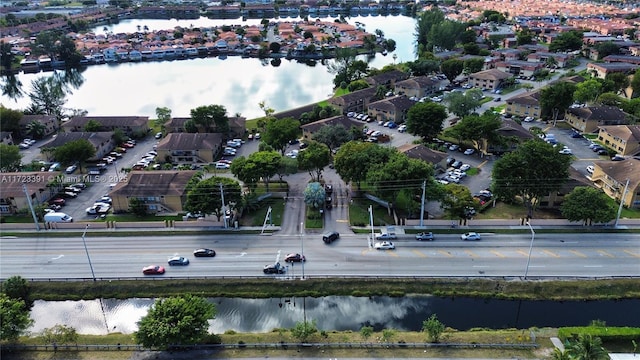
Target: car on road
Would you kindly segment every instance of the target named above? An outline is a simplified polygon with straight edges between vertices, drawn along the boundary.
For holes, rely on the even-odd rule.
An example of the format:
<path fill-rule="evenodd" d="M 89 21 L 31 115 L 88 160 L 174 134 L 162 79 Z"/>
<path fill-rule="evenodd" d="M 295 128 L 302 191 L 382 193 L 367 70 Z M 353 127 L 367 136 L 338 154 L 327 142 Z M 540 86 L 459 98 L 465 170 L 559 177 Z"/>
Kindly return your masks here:
<path fill-rule="evenodd" d="M 107 195 L 103 196 L 96 202 L 108 203 L 106 204 L 112 204 L 112 198 Z"/>
<path fill-rule="evenodd" d="M 464 155 L 471 155 L 475 153 L 475 150 L 471 148 L 468 149 L 467 148 L 464 152 Z"/>
<path fill-rule="evenodd" d="M 398 237 L 393 233 L 378 233 L 380 234 L 376 234 L 375 239 L 378 240 L 394 240 Z"/>
<path fill-rule="evenodd" d="M 187 258 L 179 256 L 175 256 L 168 259 L 168 264 L 171 266 L 184 266 L 189 265 L 189 261 Z"/>
<path fill-rule="evenodd" d="M 198 249 L 194 250 L 193 255 L 196 257 L 215 257 L 216 253 L 213 249 L 203 248 Z"/>
<path fill-rule="evenodd" d="M 434 240 L 434 236 L 432 232 L 423 232 L 416 234 L 416 240 L 421 241 L 432 241 Z"/>
<path fill-rule="evenodd" d="M 481 240 L 481 236 L 478 233 L 474 232 L 469 232 L 461 235 L 461 239 L 465 241 L 477 241 Z"/>
<path fill-rule="evenodd" d="M 287 254 L 284 259 L 285 262 L 302 262 L 306 261 L 306 257 L 305 256 L 298 253 L 289 253 L 291 254 Z"/>
<path fill-rule="evenodd" d="M 278 263 L 269 264 L 264 266 L 263 271 L 264 274 L 283 274 L 286 272 L 286 268 L 284 267 L 278 262 Z"/>
<path fill-rule="evenodd" d="M 328 232 L 323 235 L 323 242 L 327 244 L 329 244 L 334 241 L 338 239 L 340 235 L 339 234 L 338 232 L 332 231 L 333 232 Z"/>
<path fill-rule="evenodd" d="M 384 242 L 379 242 L 375 243 L 374 248 L 377 250 L 391 250 L 395 249 L 395 245 L 393 242 L 387 241 L 382 241 Z"/>
<path fill-rule="evenodd" d="M 165 268 L 161 266 L 157 265 L 152 265 L 150 266 L 144 267 L 142 271 L 144 275 L 160 275 L 165 273 Z"/>

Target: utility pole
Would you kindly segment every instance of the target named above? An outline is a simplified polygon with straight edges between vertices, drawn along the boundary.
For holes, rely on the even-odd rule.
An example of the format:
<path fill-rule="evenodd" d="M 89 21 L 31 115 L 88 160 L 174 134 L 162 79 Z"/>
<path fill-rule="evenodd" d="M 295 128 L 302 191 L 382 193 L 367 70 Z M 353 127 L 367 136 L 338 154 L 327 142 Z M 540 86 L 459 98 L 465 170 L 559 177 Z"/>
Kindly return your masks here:
<path fill-rule="evenodd" d="M 375 234 L 373 218 L 373 214 L 372 205 L 370 205 L 369 208 L 370 221 L 371 233 L 371 237 L 369 241 L 368 242 L 368 247 L 371 248 L 375 239 Z"/>
<path fill-rule="evenodd" d="M 626 183 L 620 201 L 619 208 L 617 214 L 617 216 L 615 222 L 614 227 L 618 227 L 619 220 L 621 215 L 622 207 L 623 209 L 624 199 L 628 191 L 628 187 L 630 180 L 628 179 L 627 178 Z"/>
<path fill-rule="evenodd" d="M 94 283 L 96 280 L 96 279 L 93 267 L 91 261 L 86 243 L 85 236 L 90 224 L 87 224 L 84 231 L 82 235 L 82 239 L 84 247 L 87 257 L 91 272 Z"/>
<path fill-rule="evenodd" d="M 422 186 L 422 193 L 421 204 L 420 221 L 420 225 L 421 227 L 424 226 L 424 215 L 425 207 L 426 187 L 426 180 L 424 180 Z"/>
<path fill-rule="evenodd" d="M 302 262 L 301 260 L 302 271 L 301 280 L 305 280 L 304 266 L 305 262 L 304 255 L 304 222 L 301 222 L 300 225 L 300 230 L 301 246 L 301 250 Z"/>
<path fill-rule="evenodd" d="M 36 228 L 37 232 L 38 231 L 40 230 L 39 223 L 32 204 L 30 194 L 29 196 L 28 191 L 26 185 L 23 183 L 22 187 L 30 209 Z"/>
<path fill-rule="evenodd" d="M 220 188 L 221 196 L 222 208 L 221 206 L 224 222 L 224 227 L 226 230 L 228 226 L 227 221 L 226 212 L 226 208 L 224 198 L 223 184 L 221 183 L 219 184 Z"/>

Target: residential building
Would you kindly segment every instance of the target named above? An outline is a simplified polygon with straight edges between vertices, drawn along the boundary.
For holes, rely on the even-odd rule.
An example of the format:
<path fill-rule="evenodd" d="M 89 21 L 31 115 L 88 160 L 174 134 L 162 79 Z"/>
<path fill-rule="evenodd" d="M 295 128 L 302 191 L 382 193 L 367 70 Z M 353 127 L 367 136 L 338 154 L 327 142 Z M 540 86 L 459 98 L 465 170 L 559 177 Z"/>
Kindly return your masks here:
<path fill-rule="evenodd" d="M 120 130 L 128 136 L 135 136 L 140 137 L 144 136 L 150 131 L 149 124 L 149 116 L 75 116 L 63 124 L 63 128 L 68 132 L 79 132 L 86 131 L 87 124 L 91 122 L 96 122 L 100 124 L 100 127 L 96 131 L 111 131 Z"/>
<path fill-rule="evenodd" d="M 115 145 L 113 139 L 113 132 L 64 132 L 66 133 L 61 133 L 51 140 L 40 146 L 40 151 L 48 160 L 51 156 L 50 152 L 57 147 L 65 144 L 69 142 L 84 139 L 93 145 L 95 149 L 95 156 L 86 160 L 91 161 L 96 161 L 104 157 L 114 149 Z"/>
<path fill-rule="evenodd" d="M 379 86 L 386 86 L 390 88 L 394 87 L 396 82 L 402 81 L 407 79 L 411 76 L 409 74 L 398 70 L 392 70 L 372 76 L 367 77 L 364 79 L 371 87 L 376 88 Z"/>
<path fill-rule="evenodd" d="M 24 138 L 33 138 L 33 136 L 29 134 L 28 129 L 30 123 L 35 122 L 42 124 L 44 129 L 44 134 L 43 132 L 42 137 L 46 137 L 53 134 L 58 131 L 59 127 L 59 123 L 56 116 L 50 115 L 23 115 L 19 122 L 20 131 L 20 135 Z"/>
<path fill-rule="evenodd" d="M 574 168 L 570 166 L 569 171 L 569 179 L 564 183 L 558 191 L 553 192 L 548 195 L 541 198 L 538 207 L 544 209 L 554 209 L 558 210 L 562 204 L 566 195 L 572 192 L 577 187 L 592 187 L 594 186 L 584 175 Z"/>
<path fill-rule="evenodd" d="M 627 63 L 615 62 L 610 63 L 588 63 L 587 68 L 588 72 L 597 77 L 603 79 L 605 79 L 608 74 L 620 72 L 628 74 L 635 72 L 639 65 Z"/>
<path fill-rule="evenodd" d="M 367 108 L 367 114 L 376 121 L 392 121 L 396 123 L 402 123 L 406 120 L 406 116 L 409 109 L 417 103 L 402 95 L 383 99 L 372 103 Z"/>
<path fill-rule="evenodd" d="M 116 187 L 108 194 L 112 199 L 112 204 L 114 213 L 125 212 L 129 211 L 130 201 L 133 198 L 140 200 L 144 205 L 148 213 L 152 214 L 161 213 L 178 213 L 184 211 L 184 206 L 187 196 L 186 187 L 190 180 L 196 173 L 196 171 L 185 171 L 160 170 L 156 171 L 133 171 L 128 174 L 125 180 L 117 184 Z"/>
<path fill-rule="evenodd" d="M 623 205 L 629 208 L 640 209 L 640 160 L 635 158 L 630 158 L 622 161 L 598 161 L 594 162 L 594 173 L 590 176 L 595 186 L 602 189 L 607 195 L 619 202 L 622 201 Z"/>
<path fill-rule="evenodd" d="M 365 126 L 363 122 L 351 119 L 344 115 L 336 116 L 315 121 L 301 126 L 303 137 L 305 139 L 312 139 L 314 134 L 320 129 L 325 126 L 342 126 L 349 131 L 353 127 L 354 127 L 360 130 Z"/>
<path fill-rule="evenodd" d="M 491 69 L 487 70 L 481 71 L 469 75 L 469 85 L 482 89 L 493 90 L 497 89 L 501 87 L 503 81 L 513 76 L 501 70 L 495 69 Z"/>
<path fill-rule="evenodd" d="M 61 172 L 55 172 L 42 171 L 38 172 L 14 172 L 2 174 L 3 181 L 0 190 L 0 215 L 10 215 L 30 209 L 28 199 L 30 199 L 31 203 L 35 206 L 45 203 L 58 192 L 57 188 L 50 186 L 52 182 Z"/>
<path fill-rule="evenodd" d="M 219 133 L 170 133 L 157 143 L 157 158 L 159 162 L 168 162 L 180 164 L 189 163 L 189 164 L 198 163 L 213 163 L 223 148 L 223 136 Z"/>
<path fill-rule="evenodd" d="M 434 171 L 436 173 L 440 173 L 446 171 L 447 167 L 446 160 L 448 156 L 446 153 L 431 149 L 422 144 L 412 144 L 408 144 L 402 145 L 397 148 L 398 152 L 403 153 L 410 158 L 424 161 L 433 165 Z"/>
<path fill-rule="evenodd" d="M 505 112 L 510 115 L 522 117 L 523 118 L 529 116 L 538 119 L 540 118 L 542 109 L 540 104 L 541 90 L 537 90 L 523 93 L 506 99 L 506 103 Z"/>
<path fill-rule="evenodd" d="M 626 156 L 629 155 L 635 155 L 640 153 L 640 125 L 615 125 L 611 126 L 600 126 L 598 133 L 598 140 L 607 146 L 615 150 L 618 154 Z"/>
<path fill-rule="evenodd" d="M 328 103 L 337 108 L 344 114 L 348 112 L 356 112 L 360 113 L 365 112 L 371 100 L 375 98 L 377 90 L 375 87 L 370 87 L 364 89 L 352 92 L 341 96 L 328 99 Z"/>
<path fill-rule="evenodd" d="M 565 113 L 565 121 L 572 127 L 580 132 L 587 133 L 597 132 L 599 126 L 616 125 L 628 124 L 627 114 L 617 107 L 607 106 L 592 106 L 590 107 L 585 107 L 569 108 Z"/>
<path fill-rule="evenodd" d="M 1 131 L 0 134 L 0 143 L 8 145 L 16 145 L 14 142 L 13 137 L 11 132 L 3 131 Z"/>
<path fill-rule="evenodd" d="M 223 134 L 225 138 L 241 138 L 245 135 L 246 131 L 246 117 L 228 117 L 230 134 Z M 179 133 L 186 132 L 185 127 L 185 123 L 192 119 L 189 117 L 172 117 L 168 122 L 164 124 L 164 129 L 169 133 Z M 198 126 L 198 129 L 201 133 L 205 130 Z"/>
<path fill-rule="evenodd" d="M 527 62 L 535 62 L 545 64 L 551 60 L 548 59 L 554 59 L 551 61 L 557 68 L 562 68 L 566 67 L 568 62 L 571 58 L 570 54 L 559 53 L 539 52 L 535 52 L 528 55 L 527 58 Z"/>
<path fill-rule="evenodd" d="M 518 77 L 529 77 L 534 76 L 541 70 L 545 67 L 545 64 L 540 62 L 535 62 L 516 60 L 509 61 L 495 62 L 495 69 L 508 74 L 506 78 L 513 76 Z M 504 77 L 499 79 L 504 80 Z"/>
<path fill-rule="evenodd" d="M 481 141 L 479 151 L 484 154 L 500 154 L 512 151 L 522 142 L 533 139 L 535 137 L 530 132 L 517 122 L 511 119 L 502 119 L 502 126 L 495 132 L 500 136 L 507 140 L 505 141 L 507 142 L 499 144 L 489 143 L 486 139 Z"/>
<path fill-rule="evenodd" d="M 441 80 L 435 77 L 421 76 L 413 77 L 402 81 L 396 82 L 394 90 L 395 94 L 399 94 L 404 95 L 410 98 L 414 97 L 419 99 L 425 97 L 430 96 L 439 91 L 444 85 Z"/>

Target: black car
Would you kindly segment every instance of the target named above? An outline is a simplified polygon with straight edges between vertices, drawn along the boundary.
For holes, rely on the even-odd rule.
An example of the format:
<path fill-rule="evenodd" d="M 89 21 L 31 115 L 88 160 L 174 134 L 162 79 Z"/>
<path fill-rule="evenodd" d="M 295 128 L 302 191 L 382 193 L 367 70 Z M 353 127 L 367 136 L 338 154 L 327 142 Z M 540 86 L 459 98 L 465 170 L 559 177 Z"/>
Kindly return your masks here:
<path fill-rule="evenodd" d="M 339 237 L 339 233 L 334 231 L 333 232 L 329 232 L 323 235 L 323 242 L 327 244 L 328 244 L 338 239 Z"/>
<path fill-rule="evenodd" d="M 286 272 L 286 268 L 284 267 L 279 263 L 275 263 L 273 264 L 269 264 L 264 266 L 263 270 L 264 274 L 283 274 Z"/>
<path fill-rule="evenodd" d="M 597 150 L 597 154 L 600 155 L 607 155 L 608 153 L 609 152 L 605 149 L 604 148 Z"/>
<path fill-rule="evenodd" d="M 285 262 L 302 262 L 306 261 L 306 260 L 305 256 L 297 253 L 292 253 L 287 255 L 286 255 L 284 259 Z"/>
<path fill-rule="evenodd" d="M 200 249 L 195 249 L 193 253 L 195 257 L 213 257 L 217 254 L 216 253 L 213 249 L 202 248 Z"/>

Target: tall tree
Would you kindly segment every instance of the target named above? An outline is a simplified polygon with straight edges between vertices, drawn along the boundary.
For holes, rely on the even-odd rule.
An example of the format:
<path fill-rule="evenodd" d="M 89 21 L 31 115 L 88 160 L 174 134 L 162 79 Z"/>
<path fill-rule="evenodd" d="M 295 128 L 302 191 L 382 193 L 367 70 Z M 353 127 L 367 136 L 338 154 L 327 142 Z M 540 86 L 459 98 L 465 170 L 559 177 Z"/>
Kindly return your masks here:
<path fill-rule="evenodd" d="M 340 125 L 334 126 L 325 126 L 321 127 L 318 131 L 314 133 L 312 138 L 316 141 L 325 145 L 331 150 L 332 150 L 349 141 L 352 140 L 352 133 L 347 130 L 344 126 Z"/>
<path fill-rule="evenodd" d="M 8 145 L 0 142 L 0 172 L 8 172 L 19 171 L 20 165 L 21 165 L 22 155 L 19 150 L 18 146 L 12 145 Z"/>
<path fill-rule="evenodd" d="M 449 59 L 441 62 L 441 69 L 442 73 L 446 76 L 451 83 L 458 75 L 462 74 L 464 67 L 464 63 L 462 60 L 454 59 Z"/>
<path fill-rule="evenodd" d="M 6 295 L 10 298 L 24 301 L 25 305 L 28 309 L 32 308 L 34 301 L 31 294 L 31 288 L 27 280 L 19 276 L 13 276 L 5 280 L 5 281 L 2 285 L 2 289 Z"/>
<path fill-rule="evenodd" d="M 440 339 L 442 333 L 444 332 L 445 328 L 444 324 L 438 319 L 436 314 L 432 314 L 428 319 L 423 321 L 422 326 L 422 331 L 427 333 L 431 341 L 435 343 L 438 343 Z"/>
<path fill-rule="evenodd" d="M 201 106 L 191 110 L 190 112 L 192 120 L 198 125 L 202 126 L 205 132 L 214 132 L 222 133 L 226 135 L 229 131 L 229 121 L 226 108 L 221 105 L 208 105 L 206 106 Z"/>
<path fill-rule="evenodd" d="M 595 79 L 589 79 L 577 84 L 574 93 L 574 100 L 581 103 L 593 103 L 602 92 L 603 87 L 601 82 Z"/>
<path fill-rule="evenodd" d="M 58 161 L 64 164 L 72 164 L 77 162 L 81 171 L 82 165 L 89 159 L 93 158 L 96 153 L 96 149 L 87 139 L 79 139 L 68 142 L 54 149 L 53 152 L 54 158 Z"/>
<path fill-rule="evenodd" d="M 96 132 L 100 130 L 102 126 L 102 124 L 96 120 L 95 119 L 91 119 L 89 120 L 88 120 L 84 127 L 84 131 L 87 132 Z"/>
<path fill-rule="evenodd" d="M 304 200 L 305 204 L 315 209 L 322 209 L 324 205 L 326 197 L 326 192 L 323 186 L 318 182 L 310 182 L 307 186 L 303 192 Z"/>
<path fill-rule="evenodd" d="M 541 114 L 541 118 L 548 119 L 557 120 L 559 114 L 563 114 L 566 110 L 573 102 L 573 97 L 576 87 L 574 84 L 567 82 L 559 82 L 559 83 L 548 86 L 542 89 L 540 94 Z"/>
<path fill-rule="evenodd" d="M 312 140 L 304 151 L 300 151 L 297 156 L 298 164 L 298 169 L 308 171 L 313 181 L 319 181 L 324 167 L 328 166 L 331 161 L 331 155 L 329 149 L 326 145 L 313 141 Z"/>
<path fill-rule="evenodd" d="M 207 214 L 213 214 L 220 220 L 224 213 L 222 206 L 222 198 L 225 202 L 224 206 L 228 209 L 229 203 L 234 203 L 239 204 L 242 200 L 242 193 L 240 185 L 235 179 L 223 177 L 212 177 L 201 180 L 192 186 L 187 194 L 187 200 L 185 204 L 185 209 L 191 212 Z"/>
<path fill-rule="evenodd" d="M 428 11 L 422 12 L 416 23 L 415 32 L 416 41 L 415 42 L 416 46 L 415 53 L 419 58 L 424 51 L 432 51 L 433 45 L 429 43 L 429 34 L 433 26 L 444 21 L 445 19 L 444 13 L 437 7 L 433 7 Z"/>
<path fill-rule="evenodd" d="M 184 295 L 156 300 L 147 313 L 138 323 L 138 329 L 134 334 L 135 341 L 147 348 L 165 350 L 170 345 L 191 345 L 202 343 L 208 333 L 208 320 L 213 319 L 216 314 L 215 305 L 202 297 L 188 294 Z"/>
<path fill-rule="evenodd" d="M 267 122 L 266 129 L 262 136 L 262 141 L 269 145 L 274 149 L 279 151 L 283 156 L 290 140 L 296 139 L 300 131 L 300 122 L 292 118 L 284 118 L 282 119 L 272 119 Z"/>
<path fill-rule="evenodd" d="M 441 206 L 452 220 L 457 219 L 464 223 L 467 219 L 467 210 L 470 208 L 475 208 L 476 203 L 467 187 L 465 186 L 454 184 L 447 184 L 445 187 L 445 195 L 441 202 Z"/>
<path fill-rule="evenodd" d="M 419 136 L 426 141 L 439 135 L 443 128 L 444 121 L 447 117 L 447 112 L 445 107 L 439 104 L 431 102 L 427 102 L 423 103 L 417 103 L 408 110 L 406 123 L 408 132 L 414 135 Z"/>
<path fill-rule="evenodd" d="M 0 323 L 0 338 L 6 341 L 15 341 L 32 325 L 33 321 L 29 315 L 29 308 L 25 304 L 23 300 L 11 298 L 4 293 L 0 293 L 0 317 L 2 320 Z"/>
<path fill-rule="evenodd" d="M 0 104 L 0 130 L 7 132 L 11 132 L 15 139 L 18 135 L 19 137 L 20 127 L 19 123 L 23 116 L 23 113 L 20 111 L 7 108 Z"/>
<path fill-rule="evenodd" d="M 479 151 L 483 141 L 490 143 L 494 143 L 498 141 L 498 137 L 497 130 L 502 126 L 502 122 L 497 114 L 487 111 L 482 116 L 474 115 L 470 115 L 465 117 L 455 125 L 447 129 L 446 133 L 452 137 L 469 141 L 472 141 L 475 149 Z"/>
<path fill-rule="evenodd" d="M 480 101 L 483 95 L 481 89 L 471 89 L 463 93 L 457 91 L 451 92 L 445 96 L 444 100 L 447 104 L 449 111 L 459 117 L 464 117 L 472 113 L 482 105 Z"/>
<path fill-rule="evenodd" d="M 382 147 L 373 143 L 357 141 L 352 141 L 343 145 L 334 157 L 334 163 L 335 169 L 345 183 L 355 183 L 360 190 L 361 186 L 361 182 L 365 180 L 369 168 L 375 164 L 388 161 L 394 151 L 390 148 Z"/>
<path fill-rule="evenodd" d="M 557 37 L 552 40 L 549 46 L 549 52 L 558 52 L 580 50 L 583 45 L 583 35 L 582 31 L 573 30 L 571 31 L 563 32 L 559 33 Z"/>
<path fill-rule="evenodd" d="M 503 156 L 495 162 L 493 170 L 493 189 L 496 196 L 513 202 L 518 197 L 523 201 L 528 211 L 528 216 L 531 217 L 540 199 L 554 191 L 558 191 L 567 180 L 569 176 L 570 156 L 559 154 L 556 148 L 545 142 L 537 139 L 522 143 L 516 150 Z"/>
<path fill-rule="evenodd" d="M 433 167 L 425 161 L 409 158 L 406 154 L 398 152 L 394 149 L 387 161 L 373 164 L 367 172 L 366 180 L 370 185 L 374 187 L 376 194 L 395 203 L 401 191 L 407 191 L 415 196 L 421 194 L 423 182 L 433 177 Z"/>
<path fill-rule="evenodd" d="M 28 94 L 31 101 L 29 111 L 34 114 L 39 114 L 54 115 L 60 119 L 62 116 L 62 109 L 66 101 L 66 93 L 64 85 L 54 77 L 42 77 L 32 80 L 32 89 Z"/>
<path fill-rule="evenodd" d="M 261 179 L 262 179 L 268 192 L 269 188 L 269 181 L 274 175 L 278 174 L 280 167 L 282 156 L 274 151 L 259 151 L 250 154 L 248 158 L 240 157 L 234 160 L 230 169 L 233 174 L 241 181 L 245 183 L 251 188 L 255 189 L 256 183 Z"/>
<path fill-rule="evenodd" d="M 612 220 L 616 217 L 617 211 L 610 198 L 602 190 L 589 187 L 576 187 L 565 197 L 561 206 L 561 211 L 563 216 L 572 222 L 581 221 L 586 225 L 590 225 L 594 222 L 599 223 L 606 223 Z"/>
<path fill-rule="evenodd" d="M 156 115 L 156 124 L 162 127 L 170 120 L 171 120 L 171 114 L 172 112 L 170 108 L 166 107 L 157 107 L 155 111 Z"/>
<path fill-rule="evenodd" d="M 32 120 L 26 127 L 26 133 L 34 139 L 42 139 L 44 136 L 46 132 L 46 127 L 42 122 L 34 120 Z"/>

